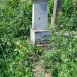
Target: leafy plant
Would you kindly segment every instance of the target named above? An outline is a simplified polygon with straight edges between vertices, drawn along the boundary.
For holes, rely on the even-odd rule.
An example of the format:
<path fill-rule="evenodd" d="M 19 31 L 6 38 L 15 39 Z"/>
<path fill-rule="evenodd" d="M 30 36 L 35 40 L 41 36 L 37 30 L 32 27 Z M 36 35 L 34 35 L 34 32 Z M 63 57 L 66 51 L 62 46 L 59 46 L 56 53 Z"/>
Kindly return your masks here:
<path fill-rule="evenodd" d="M 44 65 L 46 69 L 51 69 L 52 75 L 54 77 L 76 77 L 77 73 L 76 75 L 77 70 L 75 69 L 77 64 L 77 53 L 76 55 L 77 51 L 76 52 L 77 49 L 76 36 L 70 37 L 65 37 L 64 35 L 60 35 L 56 36 L 58 35 L 54 36 L 53 34 L 52 42 L 54 42 L 54 48 L 51 50 L 45 52 L 44 55 L 44 62 L 45 64 Z"/>

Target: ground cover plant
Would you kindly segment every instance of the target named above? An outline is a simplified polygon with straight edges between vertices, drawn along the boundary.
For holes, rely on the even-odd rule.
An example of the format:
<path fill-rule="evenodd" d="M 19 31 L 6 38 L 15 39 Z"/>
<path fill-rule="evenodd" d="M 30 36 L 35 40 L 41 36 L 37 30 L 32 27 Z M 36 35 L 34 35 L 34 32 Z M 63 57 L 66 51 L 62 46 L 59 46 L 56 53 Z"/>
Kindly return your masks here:
<path fill-rule="evenodd" d="M 76 52 L 77 48 L 77 42 L 76 44 L 77 40 L 77 35 L 72 37 L 66 36 L 65 37 L 62 33 L 62 35 L 58 35 L 58 36 L 54 34 L 53 33 L 52 42 L 54 42 L 54 48 L 53 49 L 46 52 L 45 51 L 44 61 L 45 59 L 45 64 L 44 65 L 46 69 L 50 69 L 50 70 L 52 73 L 53 77 L 76 77 L 77 76 L 76 72 L 77 74 L 77 68 L 76 70 L 77 64 L 77 50 Z"/>
<path fill-rule="evenodd" d="M 26 43 L 23 43 L 23 41 L 17 40 L 16 41 L 12 40 L 7 42 L 6 40 L 6 43 L 2 43 L 2 47 L 3 45 L 2 50 L 5 50 L 1 52 L 3 53 L 0 54 L 0 77 L 25 77 L 23 76 L 33 77 L 33 75 L 30 62 L 29 63 L 29 59 L 28 55 L 29 57 L 28 53 L 29 51 L 27 47 L 26 48 Z M 4 47 L 6 48 L 3 48 Z"/>
<path fill-rule="evenodd" d="M 28 46 L 25 44 L 27 44 L 24 40 L 25 37 L 25 41 L 29 36 L 29 30 L 31 23 L 31 7 L 32 9 L 31 1 L 27 1 L 15 0 L 0 0 L 0 77 L 26 77 L 24 76 L 29 77 L 33 77 L 33 73 L 31 68 L 32 68 L 30 63 L 29 60 L 29 56 L 28 54 L 30 50 L 27 50 L 29 49 L 25 46 Z"/>

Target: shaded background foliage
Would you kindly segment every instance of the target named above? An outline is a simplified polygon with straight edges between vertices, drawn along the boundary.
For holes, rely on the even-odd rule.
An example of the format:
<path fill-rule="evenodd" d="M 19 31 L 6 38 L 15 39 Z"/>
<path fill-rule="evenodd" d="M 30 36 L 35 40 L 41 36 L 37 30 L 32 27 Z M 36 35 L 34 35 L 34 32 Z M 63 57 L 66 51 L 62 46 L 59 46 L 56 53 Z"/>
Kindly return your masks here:
<path fill-rule="evenodd" d="M 21 0 L 4 0 L 0 2 L 0 30 L 1 32 L 0 33 L 4 33 L 2 35 L 6 33 L 7 34 L 11 34 L 16 37 L 24 35 L 29 35 L 29 29 L 31 25 L 31 18 L 32 10 L 30 9 L 32 9 L 31 5 L 32 7 L 31 2 L 32 1 L 29 1 L 25 0 L 27 1 L 23 0 L 25 1 Z"/>
<path fill-rule="evenodd" d="M 77 30 L 77 9 L 76 0 L 62 0 L 62 5 L 61 12 L 59 12 L 59 17 L 58 15 L 56 26 L 57 24 L 56 28 L 57 26 L 57 30 L 63 30 L 64 29 L 69 31 L 70 29 L 70 31 L 75 30 Z"/>

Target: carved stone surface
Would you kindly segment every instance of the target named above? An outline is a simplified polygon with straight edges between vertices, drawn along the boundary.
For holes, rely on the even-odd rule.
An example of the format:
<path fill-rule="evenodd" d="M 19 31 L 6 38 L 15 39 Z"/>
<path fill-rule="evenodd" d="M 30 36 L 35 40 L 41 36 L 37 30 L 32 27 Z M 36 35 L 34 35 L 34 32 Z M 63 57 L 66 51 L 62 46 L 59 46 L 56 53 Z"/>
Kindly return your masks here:
<path fill-rule="evenodd" d="M 47 30 L 43 30 L 39 31 L 39 30 L 36 31 L 31 29 L 31 34 L 32 32 L 31 36 L 31 40 L 33 44 L 49 44 L 50 42 L 50 32 Z"/>
<path fill-rule="evenodd" d="M 48 17 L 47 3 L 46 1 L 42 0 L 44 2 L 40 2 L 42 1 L 40 0 L 37 1 L 37 0 L 33 3 L 33 7 L 32 20 L 32 29 L 37 30 L 41 30 L 39 29 L 43 30 L 47 29 Z"/>

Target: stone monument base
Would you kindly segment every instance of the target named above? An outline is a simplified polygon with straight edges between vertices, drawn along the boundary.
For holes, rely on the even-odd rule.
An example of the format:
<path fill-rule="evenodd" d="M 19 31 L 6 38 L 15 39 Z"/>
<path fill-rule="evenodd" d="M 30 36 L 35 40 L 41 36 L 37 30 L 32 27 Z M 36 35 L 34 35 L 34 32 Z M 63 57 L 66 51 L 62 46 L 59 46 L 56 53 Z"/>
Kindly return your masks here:
<path fill-rule="evenodd" d="M 31 29 L 30 32 L 30 39 L 33 45 L 34 44 L 40 44 L 38 45 L 43 44 L 49 44 L 50 42 L 50 34 L 49 30 L 35 30 Z"/>

